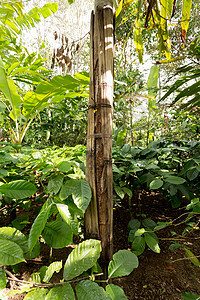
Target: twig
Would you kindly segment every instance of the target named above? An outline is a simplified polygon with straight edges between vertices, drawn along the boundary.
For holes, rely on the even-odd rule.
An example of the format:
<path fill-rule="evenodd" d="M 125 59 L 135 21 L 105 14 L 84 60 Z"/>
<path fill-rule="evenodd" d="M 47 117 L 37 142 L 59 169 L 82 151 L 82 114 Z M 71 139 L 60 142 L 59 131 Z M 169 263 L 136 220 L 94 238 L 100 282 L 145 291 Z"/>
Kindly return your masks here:
<path fill-rule="evenodd" d="M 189 258 L 189 260 L 200 257 L 200 255 L 192 257 L 190 257 L 180 258 L 170 262 L 172 262 L 172 263 L 183 260 L 188 260 Z"/>
<path fill-rule="evenodd" d="M 38 283 L 30 281 L 22 280 L 21 280 L 17 278 L 10 272 L 4 268 L 3 268 L 5 273 L 10 277 L 0 277 L 1 278 L 8 279 L 6 280 L 18 282 L 20 284 L 32 284 L 33 287 L 49 287 L 60 286 L 66 283 L 67 282 L 69 283 L 74 282 L 78 282 L 78 281 L 90 278 L 90 276 L 87 276 L 72 280 L 60 282 L 58 283 Z M 102 273 L 98 273 L 100 274 L 93 274 L 93 276 L 100 276 L 104 274 Z"/>

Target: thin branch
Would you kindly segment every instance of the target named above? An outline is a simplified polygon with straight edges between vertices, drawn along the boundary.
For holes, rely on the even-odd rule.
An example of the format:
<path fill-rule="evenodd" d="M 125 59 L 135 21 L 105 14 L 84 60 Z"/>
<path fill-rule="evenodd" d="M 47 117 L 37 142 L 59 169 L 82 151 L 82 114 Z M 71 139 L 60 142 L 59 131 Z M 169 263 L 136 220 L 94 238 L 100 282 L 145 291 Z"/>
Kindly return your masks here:
<path fill-rule="evenodd" d="M 183 260 L 189 260 L 193 259 L 198 258 L 200 257 L 200 255 L 192 257 L 190 257 L 180 258 L 170 262 L 172 263 Z"/>
<path fill-rule="evenodd" d="M 71 44 L 74 42 L 75 43 L 80 41 L 85 38 L 89 33 L 90 35 L 90 32 L 87 32 L 85 35 L 77 40 L 73 41 Z"/>
<path fill-rule="evenodd" d="M 0 277 L 1 278 L 8 279 L 6 280 L 18 282 L 20 284 L 32 284 L 33 287 L 48 287 L 61 286 L 67 282 L 70 283 L 79 282 L 81 280 L 89 279 L 90 277 L 91 276 L 87 276 L 72 280 L 60 282 L 58 283 L 38 283 L 30 281 L 22 280 L 21 280 L 17 278 L 10 272 L 7 269 L 3 268 L 4 272 L 10 277 Z M 99 273 L 97 274 L 93 274 L 94 277 L 103 275 L 103 273 Z"/>

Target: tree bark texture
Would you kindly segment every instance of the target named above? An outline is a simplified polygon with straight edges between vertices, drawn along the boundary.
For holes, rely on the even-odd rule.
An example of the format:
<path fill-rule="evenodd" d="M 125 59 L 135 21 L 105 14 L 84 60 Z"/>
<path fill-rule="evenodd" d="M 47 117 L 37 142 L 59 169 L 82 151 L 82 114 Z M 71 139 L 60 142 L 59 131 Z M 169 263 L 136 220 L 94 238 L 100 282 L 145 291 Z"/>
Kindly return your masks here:
<path fill-rule="evenodd" d="M 86 164 L 86 177 L 92 189 L 92 199 L 85 215 L 85 237 L 90 238 L 101 239 L 102 249 L 101 259 L 106 265 L 112 259 L 113 249 L 113 186 L 112 163 L 112 121 L 113 99 L 113 59 L 114 43 L 113 8 L 111 4 L 106 5 L 103 0 L 100 4 L 96 3 L 95 10 L 91 15 L 90 48 L 90 90 L 88 120 L 87 147 Z"/>

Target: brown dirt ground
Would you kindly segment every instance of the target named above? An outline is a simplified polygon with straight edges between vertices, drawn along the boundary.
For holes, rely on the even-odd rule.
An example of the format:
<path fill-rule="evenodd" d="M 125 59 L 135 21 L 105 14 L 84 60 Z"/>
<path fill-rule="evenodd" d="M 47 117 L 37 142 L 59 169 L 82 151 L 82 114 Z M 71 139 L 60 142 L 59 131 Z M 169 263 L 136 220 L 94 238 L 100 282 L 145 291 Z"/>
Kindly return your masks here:
<path fill-rule="evenodd" d="M 136 299 L 144 300 L 153 299 L 164 299 L 168 300 L 173 299 L 182 299 L 181 294 L 185 292 L 192 292 L 200 295 L 200 269 L 194 265 L 187 259 L 184 248 L 180 248 L 175 250 L 169 250 L 172 236 L 170 231 L 174 231 L 181 234 L 185 226 L 181 225 L 166 228 L 159 231 L 158 234 L 160 240 L 159 244 L 161 249 L 161 253 L 157 254 L 146 248 L 145 252 L 139 256 L 139 267 L 132 272 L 129 276 L 114 279 L 113 282 L 123 288 L 127 297 L 129 300 Z M 131 205 L 131 210 L 129 207 L 128 201 L 124 200 L 120 207 L 116 206 L 114 209 L 114 252 L 123 249 L 130 249 L 130 245 L 128 242 L 128 233 L 127 226 L 130 219 L 130 209 L 134 219 L 137 213 L 142 213 L 156 222 L 161 221 L 169 221 L 174 219 L 184 212 L 184 208 L 172 209 L 170 204 L 164 197 L 164 199 L 158 194 L 153 193 L 149 194 L 144 191 L 137 195 L 136 199 Z M 40 257 L 35 259 L 29 260 L 25 263 L 19 264 L 19 270 L 16 276 L 21 279 L 26 280 L 30 279 L 30 274 L 37 271 L 43 265 L 47 265 L 51 262 L 49 259 L 49 247 L 46 245 L 42 245 Z M 181 242 L 187 244 L 195 255 L 199 255 L 200 236 L 198 229 L 186 236 L 188 238 Z M 69 246 L 63 249 L 54 249 L 53 254 L 52 261 L 61 260 L 65 261 L 74 246 Z M 17 300 L 23 299 L 25 295 L 8 296 L 8 300 L 12 299 Z M 17 284 L 13 283 L 7 286 L 7 291 L 17 288 Z M 56 273 L 52 279 L 55 282 L 59 282 L 60 278 Z M 0 221 L 0 226 L 7 226 L 6 219 Z"/>

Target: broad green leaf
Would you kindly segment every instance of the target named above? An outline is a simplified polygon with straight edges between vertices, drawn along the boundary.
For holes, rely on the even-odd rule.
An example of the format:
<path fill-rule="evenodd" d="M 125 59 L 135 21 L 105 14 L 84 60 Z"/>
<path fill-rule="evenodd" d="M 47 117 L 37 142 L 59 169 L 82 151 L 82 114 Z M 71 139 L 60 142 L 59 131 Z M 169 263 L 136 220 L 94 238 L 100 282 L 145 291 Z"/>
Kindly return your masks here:
<path fill-rule="evenodd" d="M 90 78 L 89 73 L 84 71 L 84 72 L 75 73 L 73 76 L 74 78 L 78 79 L 80 83 L 86 84 L 89 85 L 90 83 Z"/>
<path fill-rule="evenodd" d="M 25 118 L 33 118 L 36 113 L 38 113 L 38 111 L 47 106 L 51 104 L 49 103 L 47 103 L 48 97 L 48 93 L 46 97 L 43 95 L 37 94 L 31 91 L 28 91 L 25 95 L 23 101 L 23 108 L 22 112 Z"/>
<path fill-rule="evenodd" d="M 6 183 L 0 186 L 0 192 L 4 194 L 6 196 L 13 199 L 21 199 L 29 197 L 33 195 L 37 190 L 35 186 L 31 183 L 27 181 L 23 180 L 18 180 L 16 181 L 11 181 L 10 183 Z"/>
<path fill-rule="evenodd" d="M 131 148 L 132 147 L 128 144 L 125 144 L 122 148 L 121 150 L 123 154 L 128 154 L 130 152 Z"/>
<path fill-rule="evenodd" d="M 156 228 L 155 226 L 154 230 L 158 230 L 162 229 L 171 224 L 170 222 L 158 222 Z"/>
<path fill-rule="evenodd" d="M 167 176 L 165 180 L 170 183 L 178 185 L 181 184 L 183 184 L 186 180 L 180 177 L 176 176 Z"/>
<path fill-rule="evenodd" d="M 151 67 L 148 78 L 147 85 L 148 91 L 148 95 L 154 97 L 157 95 L 157 91 L 153 90 L 156 89 L 158 85 L 159 71 L 159 67 L 156 65 L 155 65 Z"/>
<path fill-rule="evenodd" d="M 89 204 L 91 199 L 91 191 L 90 187 L 88 183 L 85 179 L 70 179 L 72 180 L 68 180 L 63 186 L 60 193 L 60 198 L 61 200 L 65 200 L 68 196 L 72 194 L 74 202 L 77 206 L 80 210 L 81 209 L 84 213 Z"/>
<path fill-rule="evenodd" d="M 23 233 L 16 229 L 12 227 L 1 227 L 0 230 L 0 238 L 2 239 L 9 240 L 15 243 L 23 250 L 24 256 L 29 252 L 28 246 L 28 242 L 27 238 Z"/>
<path fill-rule="evenodd" d="M 114 300 L 124 300 L 128 299 L 125 295 L 123 289 L 118 286 L 113 284 L 110 284 L 106 286 L 106 291 L 109 296 L 110 294 L 111 299 Z"/>
<path fill-rule="evenodd" d="M 47 209 L 43 210 L 40 211 L 40 212 L 34 221 L 33 225 L 32 226 L 29 234 L 29 238 L 28 243 L 30 252 L 32 251 L 40 236 L 50 215 L 51 206 L 48 206 Z"/>
<path fill-rule="evenodd" d="M 52 276 L 54 272 L 58 273 L 61 269 L 62 267 L 62 261 L 56 261 L 52 263 L 51 263 L 47 269 L 46 270 L 44 277 L 43 276 L 43 281 L 48 283 Z"/>
<path fill-rule="evenodd" d="M 24 300 L 34 300 L 45 299 L 46 293 L 47 295 L 48 290 L 43 288 L 40 288 L 36 289 L 32 291 L 31 291 L 25 296 Z"/>
<path fill-rule="evenodd" d="M 75 288 L 78 300 L 93 300 L 98 298 L 98 300 L 102 300 L 111 299 L 106 293 L 105 290 L 96 283 L 92 281 L 88 280 L 82 280 L 77 284 Z"/>
<path fill-rule="evenodd" d="M 153 230 L 156 225 L 156 224 L 153 220 L 149 219 L 144 219 L 142 222 L 142 224 L 146 229 Z"/>
<path fill-rule="evenodd" d="M 190 170 L 188 170 L 187 174 L 187 178 L 191 181 L 197 178 L 199 174 L 199 172 L 197 168 L 195 167 L 191 168 Z"/>
<path fill-rule="evenodd" d="M 198 259 L 189 249 L 185 248 L 186 253 L 189 258 L 194 265 L 198 267 L 200 266 L 200 261 Z"/>
<path fill-rule="evenodd" d="M 116 11 L 116 24 L 119 24 L 121 20 L 121 16 L 123 4 L 123 0 L 120 0 L 119 4 Z"/>
<path fill-rule="evenodd" d="M 65 200 L 66 199 L 74 192 L 75 188 L 74 189 L 75 183 L 73 182 L 77 180 L 73 179 L 69 179 L 71 180 L 67 180 L 63 186 L 62 186 L 59 196 L 61 200 Z"/>
<path fill-rule="evenodd" d="M 163 22 L 167 19 L 171 20 L 169 19 L 171 19 L 171 15 L 173 6 L 173 0 L 161 0 L 161 16 L 163 20 L 164 18 Z"/>
<path fill-rule="evenodd" d="M 135 232 L 135 236 L 138 236 L 136 237 L 140 236 L 146 232 L 145 228 L 140 228 Z"/>
<path fill-rule="evenodd" d="M 8 176 L 9 175 L 8 171 L 2 168 L 0 168 L 0 178 L 2 174 L 3 178 L 4 176 Z"/>
<path fill-rule="evenodd" d="M 59 163 L 55 166 L 62 172 L 66 172 L 70 171 L 71 167 L 71 163 L 67 161 L 63 161 Z"/>
<path fill-rule="evenodd" d="M 59 75 L 55 76 L 51 81 L 48 81 L 40 83 L 36 89 L 36 94 L 44 94 L 46 95 L 47 93 L 53 95 L 53 94 L 57 94 L 64 93 L 69 90 L 73 90 L 80 85 L 79 81 L 71 76 L 71 75 L 66 74 L 68 75 L 63 76 Z"/>
<path fill-rule="evenodd" d="M 123 189 L 127 194 L 131 199 L 132 197 L 132 192 L 129 188 L 125 187 L 123 187 Z"/>
<path fill-rule="evenodd" d="M 135 29 L 133 37 L 134 37 L 134 41 L 136 50 L 138 54 L 139 60 L 141 63 L 143 60 L 143 41 L 141 27 L 140 20 L 138 19 L 136 19 L 135 24 Z"/>
<path fill-rule="evenodd" d="M 149 183 L 155 179 L 155 176 L 154 176 L 149 172 L 144 174 L 140 177 L 140 181 L 142 184 L 146 182 L 148 186 L 149 184 L 151 184 Z"/>
<path fill-rule="evenodd" d="M 117 138 L 116 144 L 117 146 L 121 146 L 124 145 L 124 142 L 126 134 L 126 130 L 124 130 L 126 129 L 122 130 L 118 133 Z"/>
<path fill-rule="evenodd" d="M 150 249 L 156 253 L 160 253 L 160 248 L 158 244 L 158 240 L 153 237 L 149 234 L 148 233 L 144 233 L 144 238 L 147 245 Z"/>
<path fill-rule="evenodd" d="M 67 223 L 61 220 L 63 219 L 60 219 L 53 221 L 46 223 L 46 224 L 42 233 L 43 238 L 44 238 L 46 243 L 52 248 L 59 249 L 59 248 L 63 248 L 72 243 L 72 231 L 70 227 Z"/>
<path fill-rule="evenodd" d="M 173 184 L 170 184 L 169 187 L 169 191 L 171 196 L 177 195 L 176 194 L 178 190 L 177 186 Z M 179 186 L 181 186 L 180 184 Z"/>
<path fill-rule="evenodd" d="M 14 265 L 19 263 L 23 261 L 25 261 L 23 256 L 23 252 L 21 248 L 15 243 L 11 241 L 0 238 L 0 265 Z"/>
<path fill-rule="evenodd" d="M 148 170 L 155 170 L 160 168 L 156 165 L 152 163 L 145 166 L 147 167 L 144 167 Z"/>
<path fill-rule="evenodd" d="M 147 231 L 149 232 L 145 232 L 145 234 L 143 235 L 150 236 L 158 242 L 159 242 L 158 236 L 157 236 L 155 232 L 151 231 Z"/>
<path fill-rule="evenodd" d="M 144 252 L 145 248 L 145 241 L 143 237 L 139 236 L 137 237 L 135 237 L 131 245 L 131 249 L 132 249 L 134 254 L 137 256 L 141 255 Z"/>
<path fill-rule="evenodd" d="M 184 293 L 181 295 L 184 300 L 199 300 L 200 298 L 200 296 L 196 295 L 198 294 L 190 293 Z"/>
<path fill-rule="evenodd" d="M 194 196 L 190 193 L 190 191 L 187 186 L 188 185 L 179 185 L 178 187 L 178 191 L 179 189 L 183 195 L 189 200 L 192 199 L 190 198 Z"/>
<path fill-rule="evenodd" d="M 182 14 L 181 25 L 181 30 L 183 37 L 184 38 L 187 32 L 189 25 L 189 20 L 191 12 L 192 4 L 192 0 L 183 0 Z"/>
<path fill-rule="evenodd" d="M 140 229 L 139 228 L 141 224 L 141 222 L 139 220 L 135 219 L 131 219 L 128 224 L 128 230 L 136 229 Z"/>
<path fill-rule="evenodd" d="M 66 283 L 61 286 L 53 287 L 49 292 L 45 298 L 45 300 L 63 300 L 61 299 L 70 300 L 75 300 L 75 297 L 74 292 L 70 284 L 68 283 Z"/>
<path fill-rule="evenodd" d="M 101 249 L 101 242 L 97 240 L 94 240 L 90 239 L 92 240 L 87 240 L 78 245 L 77 246 L 70 254 L 67 259 L 64 268 L 64 273 L 63 278 L 67 280 L 73 279 L 89 269 L 90 268 L 95 264 L 100 255 Z"/>
<path fill-rule="evenodd" d="M 130 230 L 128 238 L 128 242 L 132 243 L 135 238 L 135 234 L 138 229 L 136 228 L 131 230 Z"/>
<path fill-rule="evenodd" d="M 63 99 L 68 95 L 67 91 L 72 90 L 73 90 L 77 87 L 84 84 L 87 85 L 86 83 L 80 80 L 80 81 L 70 75 L 67 74 L 66 76 L 59 76 L 61 75 L 56 76 L 50 81 L 41 82 L 37 87 L 35 92 L 27 92 L 27 93 L 24 98 L 24 102 L 23 113 L 26 118 L 30 118 L 29 117 L 33 118 L 36 113 L 40 110 L 46 107 L 55 102 L 59 102 Z M 76 94 L 80 96 L 80 93 Z M 50 101 L 48 100 L 51 99 Z"/>
<path fill-rule="evenodd" d="M 50 177 L 47 187 L 47 193 L 51 194 L 55 194 L 56 195 L 58 193 L 62 186 L 64 178 L 64 175 L 58 174 L 60 175 L 54 175 Z"/>
<path fill-rule="evenodd" d="M 114 260 L 110 261 L 108 268 L 108 277 L 110 278 L 114 278 L 116 277 L 129 275 L 133 270 L 134 269 L 138 267 L 138 260 L 137 256 L 133 253 L 127 250 L 119 250 L 118 252 L 113 255 L 113 259 Z"/>
<path fill-rule="evenodd" d="M 123 190 L 118 186 L 114 185 L 114 189 L 117 195 L 122 199 L 124 198 L 125 194 Z"/>
<path fill-rule="evenodd" d="M 1 57 L 0 58 L 0 89 L 9 101 L 12 108 L 12 116 L 11 116 L 14 120 L 18 120 L 17 119 L 20 114 L 20 108 L 22 100 L 20 96 L 17 91 L 17 88 L 13 80 L 6 77 L 6 75 L 3 63 Z"/>
<path fill-rule="evenodd" d="M 4 289 L 6 287 L 7 279 L 6 281 L 6 275 L 2 268 L 0 268 L 0 290 Z M 5 278 L 1 278 L 4 277 L 5 277 Z M 1 300 L 1 295 L 0 298 Z"/>
<path fill-rule="evenodd" d="M 151 182 L 149 186 L 150 189 L 159 189 L 161 186 L 162 188 L 163 182 L 161 179 L 156 179 L 152 181 Z"/>
<path fill-rule="evenodd" d="M 78 220 L 75 215 L 73 218 L 73 215 L 72 215 L 68 206 L 69 205 L 60 204 L 56 204 L 58 211 L 64 221 L 70 226 L 72 231 L 74 234 L 78 234 Z"/>

